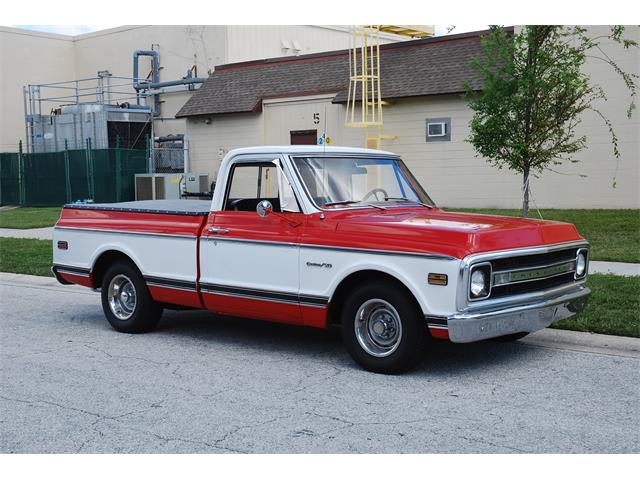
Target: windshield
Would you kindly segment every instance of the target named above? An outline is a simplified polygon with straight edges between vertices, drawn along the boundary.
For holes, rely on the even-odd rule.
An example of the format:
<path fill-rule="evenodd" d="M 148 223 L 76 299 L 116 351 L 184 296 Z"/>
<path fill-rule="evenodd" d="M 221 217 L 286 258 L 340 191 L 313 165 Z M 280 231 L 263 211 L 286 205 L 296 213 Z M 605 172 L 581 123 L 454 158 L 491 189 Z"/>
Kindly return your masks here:
<path fill-rule="evenodd" d="M 361 204 L 387 205 L 391 203 L 410 202 L 432 205 L 433 203 L 400 159 L 383 158 L 315 157 L 300 157 L 292 159 L 312 199 L 319 207 L 326 208 L 353 206 Z"/>

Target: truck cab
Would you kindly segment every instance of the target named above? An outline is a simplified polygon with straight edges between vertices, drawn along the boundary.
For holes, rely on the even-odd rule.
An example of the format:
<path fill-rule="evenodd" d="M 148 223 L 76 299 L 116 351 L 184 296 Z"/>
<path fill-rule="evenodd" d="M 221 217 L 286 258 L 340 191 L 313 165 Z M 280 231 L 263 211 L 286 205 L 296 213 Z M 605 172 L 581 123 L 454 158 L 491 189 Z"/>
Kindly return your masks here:
<path fill-rule="evenodd" d="M 589 293 L 586 283 L 589 245 L 572 225 L 560 222 L 448 212 L 439 209 L 402 161 L 392 152 L 338 147 L 288 146 L 247 148 L 230 151 L 221 164 L 212 200 L 149 201 L 65 206 L 54 231 L 54 273 L 62 283 L 76 283 L 101 290 L 103 309 L 108 320 L 117 331 L 140 332 L 154 328 L 164 308 L 198 308 L 221 314 L 322 328 L 341 327 L 347 349 L 357 363 L 368 370 L 385 373 L 402 372 L 416 365 L 429 342 L 441 339 L 461 343 L 493 338 L 516 339 L 583 310 Z"/>

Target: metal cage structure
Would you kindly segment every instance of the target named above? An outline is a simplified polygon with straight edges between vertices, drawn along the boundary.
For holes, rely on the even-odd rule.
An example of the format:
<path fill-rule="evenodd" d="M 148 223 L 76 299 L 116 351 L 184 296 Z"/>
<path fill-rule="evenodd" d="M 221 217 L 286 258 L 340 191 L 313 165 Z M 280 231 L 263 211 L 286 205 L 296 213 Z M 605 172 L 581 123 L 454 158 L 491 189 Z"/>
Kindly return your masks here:
<path fill-rule="evenodd" d="M 365 147 L 369 148 L 378 149 L 382 139 L 395 139 L 397 135 L 383 134 L 383 105 L 387 104 L 383 101 L 381 85 L 380 42 L 380 33 L 385 32 L 409 38 L 418 38 L 434 35 L 434 30 L 433 26 L 407 25 L 363 25 L 353 27 L 350 39 L 349 54 L 349 77 L 348 98 L 346 111 L 345 126 L 353 128 L 363 128 L 365 135 Z"/>
<path fill-rule="evenodd" d="M 103 149 L 116 147 L 116 140 L 121 148 L 145 148 L 147 139 L 153 136 L 153 117 L 151 107 L 145 104 L 149 95 L 135 91 L 133 78 L 115 77 L 106 71 L 102 71 L 95 77 L 23 87 L 26 147 L 27 153 L 57 152 L 66 149 L 83 149 L 88 141 L 96 148 Z"/>

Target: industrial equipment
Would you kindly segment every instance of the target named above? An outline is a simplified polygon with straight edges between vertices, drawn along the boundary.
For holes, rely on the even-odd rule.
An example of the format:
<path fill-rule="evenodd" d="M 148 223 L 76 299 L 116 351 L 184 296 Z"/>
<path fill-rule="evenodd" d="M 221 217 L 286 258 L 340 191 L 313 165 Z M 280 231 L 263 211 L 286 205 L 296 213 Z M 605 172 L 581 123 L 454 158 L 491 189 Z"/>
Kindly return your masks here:
<path fill-rule="evenodd" d="M 118 148 L 135 149 L 145 149 L 147 140 L 151 134 L 151 108 L 134 105 L 124 105 L 120 107 L 112 105 L 93 103 L 66 105 L 54 110 L 50 115 L 35 114 L 29 115 L 27 123 L 29 150 L 36 153 L 41 152 L 55 152 L 67 149 L 85 149 L 89 140 L 92 148 L 99 149 Z"/>
<path fill-rule="evenodd" d="M 208 192 L 210 187 L 209 182 L 209 178 L 208 174 L 196 173 L 188 173 L 184 175 L 184 189 L 183 196 L 201 196 L 203 192 Z"/>
<path fill-rule="evenodd" d="M 181 199 L 181 183 L 184 174 L 163 174 L 156 173 L 152 174 L 135 174 L 135 196 L 136 200 L 150 200 L 173 199 Z"/>

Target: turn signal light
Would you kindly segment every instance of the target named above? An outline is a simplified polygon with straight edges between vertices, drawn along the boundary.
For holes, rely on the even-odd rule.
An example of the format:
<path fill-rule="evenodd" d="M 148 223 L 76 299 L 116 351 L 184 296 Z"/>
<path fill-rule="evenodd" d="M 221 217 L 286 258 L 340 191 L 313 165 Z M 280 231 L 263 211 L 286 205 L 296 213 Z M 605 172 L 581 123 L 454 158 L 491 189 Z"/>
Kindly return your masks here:
<path fill-rule="evenodd" d="M 435 273 L 429 273 L 428 276 L 428 283 L 432 285 L 437 285 L 446 286 L 448 283 L 448 276 L 447 274 Z"/>

